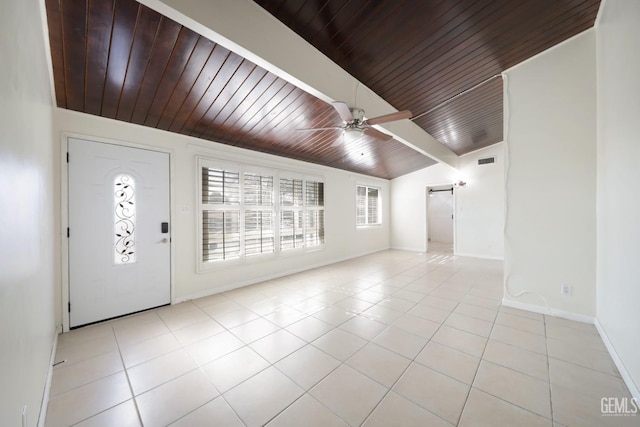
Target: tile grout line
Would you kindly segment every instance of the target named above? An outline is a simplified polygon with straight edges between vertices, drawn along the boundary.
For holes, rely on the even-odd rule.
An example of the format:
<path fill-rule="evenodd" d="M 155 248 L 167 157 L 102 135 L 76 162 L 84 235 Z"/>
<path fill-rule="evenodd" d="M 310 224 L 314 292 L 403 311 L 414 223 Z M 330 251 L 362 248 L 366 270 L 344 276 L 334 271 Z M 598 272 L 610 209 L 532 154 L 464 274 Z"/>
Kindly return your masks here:
<path fill-rule="evenodd" d="M 110 327 L 112 332 L 114 336 L 114 340 L 116 340 L 116 344 L 120 358 L 123 367 L 122 371 L 118 371 L 94 380 L 87 383 L 79 385 L 58 395 L 61 396 L 85 386 L 95 383 L 104 379 L 115 375 L 121 372 L 125 372 L 126 376 L 126 369 L 122 360 L 119 349 L 117 345 L 117 340 L 115 336 L 115 332 L 111 325 Z M 111 406 L 92 414 L 73 423 L 73 425 L 76 425 L 92 418 L 114 408 L 125 402 L 120 402 L 112 406 Z M 85 360 L 91 360 L 92 358 L 101 357 L 112 352 L 106 352 L 108 353 L 99 354 Z M 72 364 L 70 366 L 83 362 L 84 361 L 79 361 Z M 131 387 L 128 381 L 129 388 L 131 393 Z M 131 400 L 133 400 L 133 392 L 132 396 Z M 138 413 L 138 420 L 140 417 Z M 137 413 L 137 406 L 136 411 Z"/>
<path fill-rule="evenodd" d="M 278 326 L 279 329 L 268 334 L 264 336 L 252 341 L 249 343 L 244 343 L 243 341 L 243 346 L 217 358 L 209 362 L 207 362 L 207 364 L 220 359 L 230 354 L 243 348 L 249 348 L 252 352 L 256 351 L 254 349 L 250 347 L 250 344 L 259 340 L 282 330 L 284 330 L 289 326 L 300 321 L 313 316 L 312 314 L 308 314 L 302 318 L 284 327 L 271 321 L 270 320 L 265 318 L 265 316 L 273 313 L 278 310 L 275 310 L 269 313 L 265 313 L 264 315 L 259 314 L 254 311 L 249 307 L 248 307 L 234 299 L 230 297 L 225 297 L 237 303 L 246 309 L 257 315 L 261 318 L 270 322 L 277 326 Z M 280 361 L 287 357 L 296 352 L 299 348 L 281 358 L 277 361 L 273 363 L 265 359 L 264 358 L 263 356 L 256 352 L 256 353 L 260 357 L 269 363 L 269 366 L 268 366 L 256 373 L 245 379 L 237 384 L 234 385 L 231 389 L 227 390 L 228 393 L 228 391 L 233 389 L 255 377 L 257 375 L 263 372 L 267 369 L 271 367 L 272 367 L 280 372 L 291 381 L 295 384 L 297 385 L 287 374 L 283 372 L 276 366 L 274 365 Z M 306 394 L 309 394 L 309 396 L 313 398 L 317 401 L 315 398 L 306 391 L 290 404 L 271 418 L 271 419 L 266 422 L 270 422 L 281 413 L 292 405 Z M 242 423 L 246 425 L 240 416 L 224 397 L 224 393 L 219 393 L 219 395 L 232 410 L 237 417 Z M 223 325 L 218 322 L 212 317 L 208 313 L 204 312 L 207 315 L 213 320 L 220 324 L 224 329 L 235 337 L 234 333 L 230 329 Z M 317 384 L 320 382 L 334 371 L 340 367 L 344 362 L 343 363 L 337 366 L 337 367 L 316 383 Z M 298 337 L 294 334 L 291 335 L 293 335 L 305 342 L 305 344 L 303 347 L 307 345 L 312 345 L 311 342 L 305 340 L 300 337 Z M 345 320 L 345 321 L 336 325 L 332 325 L 333 327 L 332 331 L 333 330 L 337 329 L 340 325 L 348 321 L 349 320 Z M 324 333 L 318 337 L 314 339 L 314 341 L 322 336 L 326 335 L 327 333 L 331 332 L 331 330 Z M 201 370 L 202 366 L 199 363 L 194 360 L 194 361 L 198 366 Z M 242 323 L 238 325 L 234 326 L 235 327 L 240 326 L 251 321 L 250 319 L 250 321 Z M 303 301 L 314 297 L 309 297 L 307 298 L 300 301 Z M 197 408 L 192 411 L 188 413 L 190 414 L 196 410 L 200 408 Z M 287 305 L 287 307 L 291 307 L 285 303 L 283 303 L 283 305 Z M 211 381 L 208 377 L 209 376 L 205 374 L 207 377 L 211 383 Z M 182 418 L 183 418 L 188 415 L 188 414 L 185 414 Z M 191 358 L 192 357 L 188 351 L 187 352 Z M 212 384 L 216 390 L 218 389 Z M 345 299 L 349 297 L 347 296 L 346 295 Z M 292 332 L 286 331 L 287 332 L 291 333 Z M 321 351 L 323 350 L 319 349 L 317 349 Z M 234 311 L 238 311 L 240 310 L 236 310 Z M 314 348 L 318 348 L 316 347 L 314 346 Z M 328 355 L 332 357 L 334 356 Z M 204 406 L 203 404 L 201 407 Z M 257 319 L 252 319 L 255 320 Z M 213 400 L 216 398 L 212 399 Z M 211 401 L 207 402 L 208 403 Z"/>
<path fill-rule="evenodd" d="M 217 396 L 185 414 L 184 414 L 175 420 L 171 421 L 172 424 L 182 419 L 203 407 L 212 402 L 218 398 L 221 398 L 227 405 L 231 409 L 234 414 L 242 423 L 246 425 L 242 420 L 235 410 L 228 402 L 223 395 L 217 388 L 206 373 L 202 371 L 202 365 L 196 361 L 189 351 L 187 351 L 185 347 L 182 343 L 176 335 L 175 337 L 175 331 L 180 329 L 173 330 L 169 327 L 161 316 L 158 316 L 165 325 L 169 330 L 174 337 L 181 345 L 180 349 L 184 351 L 195 364 L 198 367 L 194 369 L 182 374 L 151 389 L 144 392 L 143 394 L 159 387 L 178 378 L 182 377 L 196 370 L 200 371 L 218 394 Z M 195 307 L 206 315 L 210 318 L 215 321 L 210 315 L 203 310 L 198 306 L 192 303 Z M 226 327 L 218 322 L 217 323 L 227 331 Z M 226 354 L 219 357 L 220 358 L 232 353 L 232 352 Z M 240 347 L 234 351 L 238 350 L 244 347 Z M 212 337 L 207 337 L 202 340 L 207 339 Z M 184 327 L 188 327 L 192 325 L 188 325 Z"/>
<path fill-rule="evenodd" d="M 363 375 L 368 379 L 375 382 L 375 383 L 380 384 L 377 380 L 374 379 L 352 367 L 346 363 L 354 355 L 352 355 L 344 361 L 340 361 L 340 364 L 316 382 L 309 390 L 305 390 L 304 393 L 291 403 L 284 408 L 264 424 L 266 425 L 272 421 L 278 416 L 285 411 L 304 396 L 307 395 L 313 399 L 324 407 L 337 417 L 342 420 L 347 424 L 349 423 L 322 402 L 315 398 L 309 391 L 314 388 L 323 381 L 330 375 L 341 367 L 346 366 L 351 369 L 353 369 Z M 352 317 L 334 325 L 332 324 L 333 328 L 316 338 L 311 342 L 307 341 L 307 345 L 312 345 L 316 349 L 324 353 L 333 358 L 333 356 L 322 349 L 312 344 L 312 342 L 333 331 L 333 330 L 340 329 L 345 332 L 352 333 L 339 327 L 348 322 L 354 318 L 362 314 L 363 313 L 355 313 Z M 402 376 L 411 365 L 412 359 L 405 369 L 400 375 L 398 379 L 392 385 L 382 397 L 367 416 L 363 422 L 364 423 L 371 415 L 388 394 L 393 386 Z M 298 384 L 284 372 L 278 368 L 275 364 L 294 353 L 295 351 L 290 354 L 282 358 L 277 362 L 270 365 L 275 368 L 294 383 Z M 367 345 L 371 343 L 375 344 L 372 339 L 366 339 L 367 342 L 354 353 L 355 354 Z M 387 325 L 385 329 L 375 336 L 378 336 L 395 323 L 395 320 L 392 324 Z M 427 341 L 418 353 L 418 355 L 427 344 L 430 340 Z M 406 356 L 401 355 L 397 353 L 392 350 L 386 349 L 392 352 L 406 358 Z M 417 277 L 415 281 L 409 282 L 406 286 L 420 279 Z M 379 304 L 379 302 L 374 304 L 366 310 L 372 307 Z M 367 318 L 371 321 L 377 322 L 373 319 Z M 343 301 L 344 300 L 336 301 L 336 303 Z M 352 334 L 361 338 L 359 335 Z M 418 304 L 415 302 L 414 306 Z M 407 313 L 406 310 L 403 315 Z M 381 385 L 386 388 L 382 383 Z"/>
<path fill-rule="evenodd" d="M 307 390 L 303 389 L 303 393 L 297 398 L 267 421 L 264 425 L 267 425 L 306 395 L 313 399 L 337 417 L 343 421 L 348 424 L 346 420 L 345 420 L 328 407 L 313 396 L 310 392 L 311 389 L 315 387 L 319 384 L 330 375 L 342 366 L 345 365 L 346 361 L 339 361 L 340 363 L 333 369 L 324 376 L 314 383 L 314 385 Z M 306 343 L 302 348 L 310 344 L 315 349 L 335 359 L 335 357 L 322 349 L 315 346 L 311 343 L 322 337 L 335 330 L 341 328 L 339 327 L 356 316 L 354 316 L 349 319 L 343 321 L 334 325 L 329 323 L 325 322 L 326 323 L 332 326 L 333 328 L 323 333 L 319 336 L 315 337 L 313 341 L 308 341 L 302 337 L 298 337 Z M 300 384 L 296 383 L 295 379 L 290 378 L 289 375 L 276 366 L 276 364 L 295 353 L 298 349 L 283 357 L 270 365 L 281 373 L 288 379 L 298 386 L 302 388 Z M 285 327 L 280 327 L 283 329 L 309 317 L 313 317 L 313 313 L 303 318 L 296 321 Z M 343 301 L 351 296 L 348 296 L 343 299 L 331 304 L 332 307 L 336 303 Z M 313 318 L 323 322 L 324 322 L 322 319 Z M 327 290 L 324 292 L 328 292 L 331 290 Z M 297 337 L 295 334 L 292 335 Z M 351 333 L 346 331 L 344 332 Z M 286 331 L 290 333 L 292 332 Z M 363 347 L 367 345 L 365 344 Z"/>
<path fill-rule="evenodd" d="M 457 421 L 455 425 L 458 426 L 462 420 L 462 416 L 467 406 L 468 400 L 472 390 L 473 390 L 475 381 L 477 377 L 481 365 L 483 360 L 485 360 L 484 357 L 493 329 L 495 325 L 495 320 L 499 313 L 499 309 L 495 317 L 490 330 L 482 352 L 479 358 L 479 362 L 474 374 L 473 378 L 471 381 L 470 386 L 461 411 Z"/>
<path fill-rule="evenodd" d="M 398 377 L 379 401 L 370 412 L 362 423 L 361 426 L 365 424 L 388 395 L 393 391 L 393 387 L 404 377 L 413 363 L 417 363 L 421 366 L 423 365 L 415 361 L 418 356 L 426 347 L 451 315 L 459 304 L 458 302 L 440 324 L 436 330 L 432 335 L 416 354 L 407 366 Z M 424 407 L 403 396 L 406 399 L 412 402 L 422 409 L 447 422 L 448 421 Z M 425 297 L 430 295 L 434 291 L 442 286 L 446 281 L 440 284 L 435 288 L 425 295 Z M 419 280 L 418 277 L 415 281 Z"/>
<path fill-rule="evenodd" d="M 390 387 L 388 387 L 386 393 L 382 397 L 365 418 L 361 424 L 362 427 L 371 417 L 376 410 L 384 400 L 392 391 L 393 387 L 402 379 L 413 363 L 417 363 L 414 359 L 421 353 L 431 340 L 431 339 L 438 331 L 454 310 L 452 310 L 434 332 L 412 359 L 410 361 L 406 368 L 404 369 Z M 444 284 L 446 280 L 427 293 L 423 299 Z M 413 283 L 417 281 L 422 277 L 429 275 L 428 274 L 418 277 L 413 281 L 404 286 L 401 290 Z M 421 405 L 416 405 L 439 418 L 445 420 L 427 409 L 422 407 Z M 392 324 L 388 325 L 385 330 L 392 326 L 395 322 L 395 320 Z M 389 350 L 396 354 L 401 355 L 400 354 L 392 350 Z M 408 313 L 408 310 L 403 313 L 403 316 Z M 412 308 L 418 304 L 420 303 L 415 303 Z M 457 307 L 458 303 L 454 308 Z M 402 355 L 400 356 L 407 357 Z M 406 399 L 410 401 L 412 400 Z M 415 402 L 412 403 L 416 404 Z"/>
<path fill-rule="evenodd" d="M 409 368 L 410 367 L 412 363 L 416 363 L 415 358 L 421 353 L 431 340 L 431 338 L 429 338 L 426 342 L 421 348 L 413 359 L 410 359 L 410 362 L 405 369 L 391 386 L 380 400 L 365 419 L 363 423 L 367 421 L 375 410 L 389 393 L 391 392 L 394 385 L 399 381 Z M 444 324 L 449 317 L 454 313 L 455 309 L 460 303 L 460 301 L 458 301 L 454 307 L 451 310 L 445 319 L 441 322 L 440 323 L 439 327 L 434 332 L 431 336 L 432 338 Z M 428 296 L 433 292 L 441 287 L 452 277 L 457 273 L 455 273 L 449 277 L 449 279 L 447 279 L 442 282 L 437 286 L 429 291 L 429 293 L 425 294 L 424 295 L 423 299 Z M 427 274 L 417 277 L 412 281 L 408 283 L 402 288 L 400 288 L 400 290 L 404 290 L 404 289 L 428 274 L 427 272 Z M 325 378 L 333 372 L 343 365 L 346 365 L 346 363 L 351 357 L 350 358 L 343 362 L 337 367 L 324 377 L 316 383 L 316 385 L 318 384 Z M 340 328 L 340 326 L 349 321 L 350 319 L 349 320 L 345 320 L 345 321 L 334 326 L 333 330 Z M 396 323 L 399 318 L 387 325 L 386 326 L 385 330 L 392 326 Z M 394 353 L 406 358 L 406 356 L 400 354 L 392 350 L 387 349 L 386 347 L 382 347 Z M 411 308 L 412 308 L 419 304 L 419 302 L 414 302 L 409 300 L 404 300 L 407 301 L 412 302 L 413 304 Z M 375 379 L 371 378 L 367 375 L 363 374 L 364 376 L 373 381 L 379 384 Z M 423 408 L 423 409 L 437 417 L 443 419 L 425 408 Z M 400 318 L 407 314 L 410 309 L 409 310 L 405 310 L 400 317 Z M 370 343 L 374 343 L 375 344 L 372 339 L 370 339 L 367 344 L 366 344 L 360 348 L 360 349 Z M 380 301 L 374 304 L 370 307 L 366 309 L 373 308 L 371 307 L 378 305 L 379 305 Z M 421 338 L 423 338 L 418 335 L 416 335 L 409 331 L 404 331 L 406 332 Z M 361 315 L 363 314 L 361 313 L 356 313 L 355 312 L 356 316 Z M 309 394 L 312 398 L 314 397 L 307 392 L 303 394 Z M 396 294 L 397 292 L 395 293 L 388 296 L 390 297 Z M 380 335 L 383 331 L 376 335 L 376 336 Z M 395 275 L 400 275 L 403 273 L 399 273 Z M 281 411 L 282 412 L 287 409 L 286 408 Z M 404 299 L 401 297 L 396 297 L 402 299 Z M 496 310 L 496 317 L 497 315 L 498 314 Z M 357 298 L 357 295 L 353 297 Z M 376 320 L 370 319 L 368 319 L 374 321 Z M 321 351 L 323 350 L 321 349 L 317 348 Z M 356 369 L 356 371 L 362 373 Z M 327 333 L 331 332 L 332 331 L 328 331 Z M 420 405 L 417 406 L 422 408 Z M 467 291 L 467 295 L 468 293 L 470 291 Z M 465 332 L 469 332 L 464 330 L 463 330 Z M 282 373 L 286 376 L 284 372 Z M 430 320 L 428 319 L 423 319 L 426 320 Z M 390 309 L 394 311 L 396 310 Z M 401 328 L 403 331 L 405 330 Z M 390 277 L 393 278 L 394 276 Z M 316 348 L 318 347 L 313 346 Z M 346 366 L 350 367 L 349 365 Z M 456 380 L 455 378 L 452 379 Z M 316 400 L 318 399 L 313 398 Z M 420 316 L 415 316 L 418 317 Z M 487 337 L 482 337 L 485 338 Z M 350 368 L 353 369 L 355 368 Z M 447 374 L 442 374 L 445 375 Z"/>
<path fill-rule="evenodd" d="M 480 389 L 478 390 L 504 402 L 508 404 L 519 408 L 525 411 L 534 415 L 545 419 L 553 423 L 553 419 L 545 417 L 529 409 L 512 402 L 508 401 L 501 397 Z M 546 382 L 548 383 L 550 389 L 551 382 L 542 380 L 539 378 L 520 371 L 511 367 L 506 366 L 484 359 L 484 352 L 487 350 L 485 345 L 485 351 L 483 351 L 483 355 L 481 361 L 485 360 L 488 362 L 525 376 L 529 377 L 536 380 Z M 537 354 L 541 354 L 534 352 L 510 344 L 500 342 L 502 341 L 495 341 L 509 346 L 522 350 L 531 352 Z M 487 345 L 489 341 L 492 338 L 488 338 Z M 548 366 L 548 355 L 547 358 L 546 356 Z M 544 316 L 543 318 L 543 324 L 544 322 Z M 475 381 L 475 375 L 474 377 L 474 383 Z M 553 413 L 551 410 L 551 416 Z M 466 401 L 465 406 L 466 408 Z M 545 346 L 546 349 L 546 343 Z M 477 371 L 476 374 L 477 377 Z"/>
<path fill-rule="evenodd" d="M 114 335 L 114 337 L 118 349 L 118 353 L 120 357 L 131 395 L 131 400 L 133 401 L 137 416 L 141 426 L 145 425 L 144 424 L 141 415 L 133 388 L 129 376 L 128 369 L 124 361 L 119 341 L 116 333 L 112 323 L 111 327 Z"/>
<path fill-rule="evenodd" d="M 315 349 L 335 359 L 332 355 L 312 344 L 315 341 L 326 335 L 334 330 L 339 329 L 341 325 L 349 321 L 359 314 L 356 314 L 350 318 L 336 324 L 325 323 L 333 327 L 329 330 L 316 337 L 311 341 L 307 341 L 307 340 L 294 334 L 292 334 L 306 343 L 303 346 L 286 355 L 273 363 L 267 361 L 271 364 L 266 368 L 255 374 L 235 385 L 232 389 L 249 380 L 270 367 L 274 368 L 288 379 L 298 386 L 302 388 L 303 392 L 300 396 L 265 422 L 265 426 L 268 424 L 306 395 L 310 398 L 317 402 L 338 418 L 348 424 L 345 420 L 313 396 L 310 392 L 310 390 L 319 384 L 330 375 L 342 366 L 346 364 L 346 361 L 339 361 L 340 363 L 333 369 L 324 376 L 314 383 L 312 387 L 307 390 L 303 389 L 294 379 L 290 378 L 288 374 L 281 370 L 276 364 L 293 354 L 301 348 L 310 345 Z M 304 317 L 286 326 L 282 326 L 275 324 L 282 330 L 286 330 L 286 328 L 298 322 L 311 317 L 319 321 L 324 322 L 324 321 L 313 316 L 316 312 L 312 314 L 308 314 Z M 336 301 L 330 305 L 324 307 L 323 309 L 345 300 L 353 295 L 347 295 L 343 299 Z M 275 331 L 265 336 L 251 342 L 254 342 L 266 337 L 278 331 Z M 331 291 L 332 290 L 326 290 L 315 296 Z M 250 343 L 245 345 L 253 351 L 249 346 Z M 264 318 L 264 316 L 257 313 L 260 317 Z M 248 310 L 252 310 L 250 308 L 245 306 Z M 269 313 L 266 313 L 266 315 L 272 314 L 273 312 Z M 306 299 L 305 300 L 313 298 L 313 296 Z M 288 304 L 283 304 L 291 308 Z M 365 343 L 361 348 L 367 345 Z M 339 285 L 330 289 L 334 289 Z M 350 333 L 350 332 L 342 330 L 345 332 Z M 270 319 L 264 319 L 268 321 Z M 290 331 L 285 331 L 290 333 Z M 263 357 L 259 354 L 260 357 Z"/>

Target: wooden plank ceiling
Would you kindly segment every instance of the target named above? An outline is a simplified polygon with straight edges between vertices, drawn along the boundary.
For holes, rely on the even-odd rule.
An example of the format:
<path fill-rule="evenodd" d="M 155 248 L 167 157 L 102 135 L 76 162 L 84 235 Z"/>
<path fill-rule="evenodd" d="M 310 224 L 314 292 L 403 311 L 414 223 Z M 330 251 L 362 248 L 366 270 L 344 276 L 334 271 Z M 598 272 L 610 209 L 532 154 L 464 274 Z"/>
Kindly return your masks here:
<path fill-rule="evenodd" d="M 418 117 L 413 121 L 457 154 L 463 154 L 502 141 L 503 115 L 502 80 L 493 76 L 593 26 L 601 0 L 295 0 L 253 0 L 400 111 L 408 108 Z"/>
<path fill-rule="evenodd" d="M 354 143 L 333 145 L 336 140 L 342 140 L 342 131 L 298 132 L 296 128 L 321 127 L 341 125 L 342 121 L 333 107 L 272 74 L 253 63 L 133 0 L 46 0 L 56 99 L 59 107 L 169 131 L 226 144 L 388 179 L 432 165 L 436 162 L 395 140 L 382 141 L 366 135 Z"/>
<path fill-rule="evenodd" d="M 254 150 L 389 179 L 435 164 L 433 160 L 394 140 L 384 141 L 366 136 L 354 143 L 332 145 L 343 136 L 340 131 L 297 132 L 295 128 L 336 126 L 343 124 L 334 108 L 249 61 L 133 0 L 45 0 L 47 12 L 57 106 Z M 502 80 L 494 75 L 594 25 L 600 0 L 395 0 L 257 0 L 256 2 L 399 110 L 412 110 L 415 123 L 459 155 L 502 140 Z"/>

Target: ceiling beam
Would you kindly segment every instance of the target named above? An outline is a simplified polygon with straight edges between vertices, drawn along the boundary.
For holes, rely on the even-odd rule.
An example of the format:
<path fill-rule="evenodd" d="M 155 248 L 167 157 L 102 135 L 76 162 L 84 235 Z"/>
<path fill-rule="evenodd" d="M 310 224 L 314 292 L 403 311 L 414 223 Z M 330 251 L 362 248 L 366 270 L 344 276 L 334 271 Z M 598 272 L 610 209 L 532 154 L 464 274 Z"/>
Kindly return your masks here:
<path fill-rule="evenodd" d="M 396 109 L 364 85 L 251 0 L 138 0 L 143 4 L 244 57 L 276 75 L 327 102 L 339 100 L 354 106 L 357 98 L 357 106 L 365 111 L 369 118 L 396 111 Z M 384 132 L 392 134 L 395 138 L 418 152 L 457 168 L 458 156 L 409 119 L 376 127 Z"/>

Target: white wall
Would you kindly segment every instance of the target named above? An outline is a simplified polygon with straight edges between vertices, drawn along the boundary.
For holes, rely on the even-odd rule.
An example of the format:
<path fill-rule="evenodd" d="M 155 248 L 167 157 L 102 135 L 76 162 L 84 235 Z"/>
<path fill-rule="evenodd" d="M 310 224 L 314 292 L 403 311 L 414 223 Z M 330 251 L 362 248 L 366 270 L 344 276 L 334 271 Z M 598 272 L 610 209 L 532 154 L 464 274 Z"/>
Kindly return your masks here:
<path fill-rule="evenodd" d="M 455 189 L 456 254 L 461 255 L 497 259 L 503 258 L 504 191 L 503 144 L 499 143 L 460 157 L 459 162 L 461 169 L 457 170 L 447 165 L 439 164 L 402 176 L 391 181 L 392 198 L 391 203 L 391 244 L 393 248 L 420 251 L 424 251 L 427 245 L 426 187 L 444 184 L 452 184 L 462 179 L 467 182 L 467 187 Z M 496 156 L 496 164 L 491 165 L 477 166 L 477 158 Z"/>
<path fill-rule="evenodd" d="M 505 302 L 530 304 L 544 308 L 544 297 L 552 309 L 590 316 L 595 315 L 596 211 L 596 106 L 595 31 L 589 30 L 505 72 L 508 79 L 505 84 L 505 126 L 507 161 L 506 187 L 505 282 L 512 295 L 525 291 L 533 292 L 517 298 L 505 294 Z M 573 294 L 565 297 L 559 293 L 562 282 L 573 286 Z"/>
<path fill-rule="evenodd" d="M 638 165 L 640 154 L 640 52 L 638 48 L 640 44 L 640 3 L 636 0 L 610 0 L 603 3 L 596 29 L 597 49 L 598 97 L 598 149 L 597 180 L 598 187 L 597 256 L 597 317 L 603 330 L 623 363 L 635 386 L 636 397 L 640 398 L 640 342 L 637 337 L 640 324 L 640 264 L 638 260 L 640 253 L 640 200 L 636 187 L 640 180 L 640 169 Z"/>
<path fill-rule="evenodd" d="M 52 104 L 39 1 L 35 0 L 0 1 L 0 130 L 0 192 L 3 201 L 0 210 L 0 339 L 0 426 L 21 426 L 22 408 L 26 405 L 28 426 L 36 426 L 55 335 L 54 286 L 58 273 L 57 252 L 54 221 L 55 216 L 51 127 Z"/>
<path fill-rule="evenodd" d="M 467 186 L 459 189 L 456 193 L 456 253 L 461 255 L 497 259 L 504 259 L 504 219 L 505 213 L 504 198 L 505 194 L 504 157 L 504 144 L 501 143 L 461 156 L 459 160 L 459 168 L 462 179 L 467 182 Z M 495 156 L 495 164 L 478 165 L 478 159 Z"/>
<path fill-rule="evenodd" d="M 172 249 L 174 260 L 174 300 L 212 293 L 290 273 L 388 248 L 390 243 L 389 208 L 389 184 L 387 180 L 368 177 L 340 170 L 241 149 L 149 128 L 62 109 L 55 109 L 55 134 L 58 141 L 63 141 L 65 133 L 79 134 L 95 140 L 107 139 L 129 144 L 139 144 L 170 151 L 172 175 Z M 325 180 L 325 233 L 326 245 L 324 250 L 306 254 L 284 255 L 268 261 L 255 262 L 233 267 L 222 268 L 202 273 L 196 273 L 197 219 L 196 156 L 202 156 L 323 176 Z M 384 226 L 359 229 L 355 225 L 355 183 L 369 184 L 382 188 Z M 58 150 L 63 146 L 62 142 L 57 142 Z"/>

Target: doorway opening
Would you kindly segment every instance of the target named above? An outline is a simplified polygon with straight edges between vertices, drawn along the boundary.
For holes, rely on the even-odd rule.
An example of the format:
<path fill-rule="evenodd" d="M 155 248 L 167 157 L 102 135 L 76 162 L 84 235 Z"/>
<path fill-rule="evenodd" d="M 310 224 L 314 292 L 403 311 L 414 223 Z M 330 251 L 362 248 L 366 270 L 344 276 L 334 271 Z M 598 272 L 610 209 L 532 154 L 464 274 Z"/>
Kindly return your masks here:
<path fill-rule="evenodd" d="M 455 205 L 454 198 L 454 186 L 451 184 L 431 186 L 426 188 L 427 195 L 426 200 L 427 205 L 426 208 L 427 252 L 454 253 L 455 231 L 454 209 Z"/>

